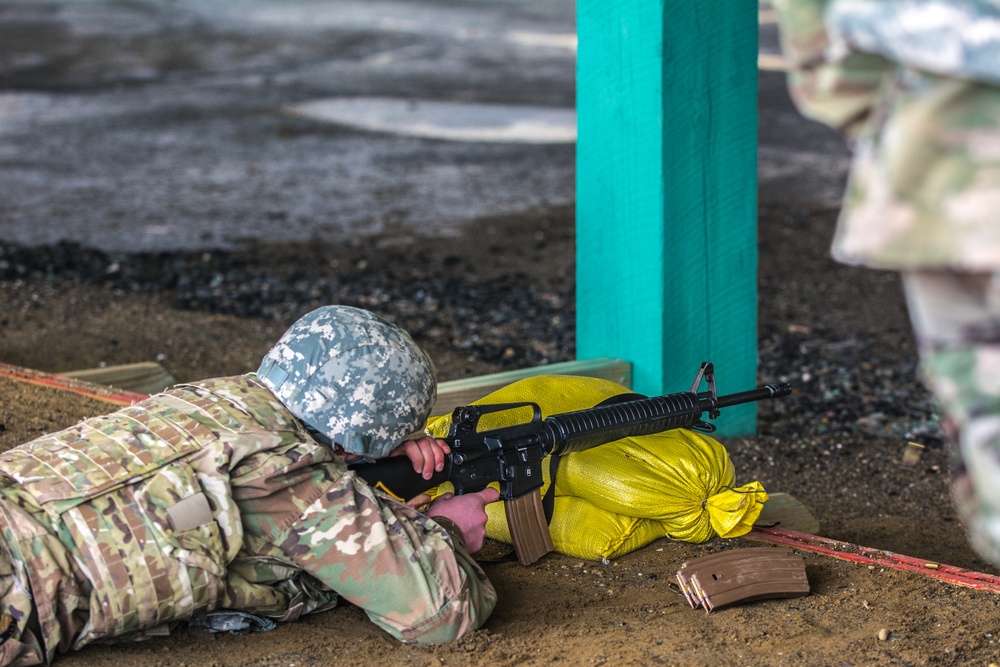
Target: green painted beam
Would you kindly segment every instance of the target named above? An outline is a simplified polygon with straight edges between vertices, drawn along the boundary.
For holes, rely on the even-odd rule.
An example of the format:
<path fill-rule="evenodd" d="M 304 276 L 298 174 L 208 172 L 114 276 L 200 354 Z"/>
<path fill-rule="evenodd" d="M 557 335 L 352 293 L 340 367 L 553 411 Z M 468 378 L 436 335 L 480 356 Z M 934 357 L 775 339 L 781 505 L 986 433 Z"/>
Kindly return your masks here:
<path fill-rule="evenodd" d="M 755 387 L 757 362 L 756 289 L 757 3 L 744 0 L 647 0 L 640 2 L 578 1 L 577 116 L 577 358 L 615 357 L 632 361 L 635 391 L 652 395 L 687 389 L 703 359 L 714 362 L 720 394 Z M 751 405 L 729 408 L 718 422 L 721 435 L 749 434 L 756 429 L 756 407 Z"/>

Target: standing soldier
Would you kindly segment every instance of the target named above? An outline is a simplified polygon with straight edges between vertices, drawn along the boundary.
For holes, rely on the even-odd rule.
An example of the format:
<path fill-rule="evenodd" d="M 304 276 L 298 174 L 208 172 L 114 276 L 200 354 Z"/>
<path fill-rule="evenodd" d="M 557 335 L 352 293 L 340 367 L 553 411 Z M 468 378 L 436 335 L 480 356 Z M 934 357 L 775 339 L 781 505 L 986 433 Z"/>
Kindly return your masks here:
<path fill-rule="evenodd" d="M 845 131 L 854 141 L 853 164 L 833 248 L 834 257 L 843 262 L 900 271 L 920 351 L 924 376 L 941 406 L 949 439 L 956 451 L 953 485 L 957 504 L 975 550 L 992 563 L 1000 566 L 1000 217 L 1000 0 L 777 0 L 784 50 L 793 67 L 790 79 L 792 96 L 805 114 Z"/>
<path fill-rule="evenodd" d="M 374 622 L 405 643 L 449 642 L 481 626 L 495 605 L 495 591 L 470 554 L 482 547 L 486 518 L 484 505 L 496 499 L 496 491 L 437 499 L 425 513 L 375 491 L 346 468 L 346 459 L 406 455 L 426 478 L 442 466 L 447 445 L 428 436 L 406 437 L 423 429 L 437 393 L 434 366 L 405 332 L 364 310 L 336 306 L 317 309 L 296 322 L 269 352 L 257 373 L 184 384 L 118 411 L 38 439 L 0 455 L 0 665 L 47 664 L 58 654 L 102 639 L 161 634 L 175 623 L 219 614 L 286 621 L 335 606 L 338 596 L 363 608 Z"/>

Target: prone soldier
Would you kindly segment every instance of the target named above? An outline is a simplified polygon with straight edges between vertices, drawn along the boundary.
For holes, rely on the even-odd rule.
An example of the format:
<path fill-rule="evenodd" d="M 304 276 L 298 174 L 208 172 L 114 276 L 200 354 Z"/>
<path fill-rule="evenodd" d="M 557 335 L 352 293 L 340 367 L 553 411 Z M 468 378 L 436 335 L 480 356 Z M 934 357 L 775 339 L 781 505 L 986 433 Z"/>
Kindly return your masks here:
<path fill-rule="evenodd" d="M 471 555 L 483 545 L 486 517 L 484 506 L 498 497 L 495 489 L 453 497 L 446 494 L 418 512 L 426 497 L 404 505 L 374 489 L 347 470 L 347 459 L 405 455 L 426 478 L 442 466 L 448 446 L 421 433 L 436 397 L 436 373 L 430 360 L 404 331 L 364 310 L 331 305 L 309 313 L 294 324 L 271 349 L 256 373 L 179 385 L 126 408 L 37 439 L 0 456 L 0 665 L 49 664 L 57 654 L 110 638 L 137 638 L 166 631 L 174 624 L 228 613 L 281 622 L 332 608 L 340 597 L 361 607 L 374 622 L 404 643 L 421 644 L 451 641 L 481 626 L 494 608 L 496 592 Z"/>

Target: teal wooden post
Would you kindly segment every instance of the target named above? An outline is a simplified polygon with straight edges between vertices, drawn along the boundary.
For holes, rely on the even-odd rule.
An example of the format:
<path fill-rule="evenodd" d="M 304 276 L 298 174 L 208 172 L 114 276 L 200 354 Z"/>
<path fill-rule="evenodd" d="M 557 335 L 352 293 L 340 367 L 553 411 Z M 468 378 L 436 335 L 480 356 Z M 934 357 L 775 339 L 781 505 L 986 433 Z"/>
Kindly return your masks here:
<path fill-rule="evenodd" d="M 577 150 L 577 358 L 616 357 L 633 361 L 634 390 L 650 395 L 687 389 L 703 359 L 714 362 L 720 394 L 755 387 L 757 362 L 756 291 L 757 2 L 745 0 L 644 0 L 637 2 L 578 0 Z M 728 408 L 718 423 L 722 435 L 749 434 L 756 429 L 755 405 Z"/>

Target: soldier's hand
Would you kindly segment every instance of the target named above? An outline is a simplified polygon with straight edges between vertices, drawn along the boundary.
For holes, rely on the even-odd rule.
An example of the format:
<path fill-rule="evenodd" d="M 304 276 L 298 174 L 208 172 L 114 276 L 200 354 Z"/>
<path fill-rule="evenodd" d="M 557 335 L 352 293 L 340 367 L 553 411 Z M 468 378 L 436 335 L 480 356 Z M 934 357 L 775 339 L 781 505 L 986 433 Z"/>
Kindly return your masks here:
<path fill-rule="evenodd" d="M 452 520 L 461 532 L 470 554 L 478 552 L 483 546 L 487 516 L 484 506 L 499 499 L 499 493 L 495 488 L 488 487 L 482 491 L 456 496 L 451 493 L 445 493 L 433 500 L 426 514 L 431 517 L 439 516 Z"/>
<path fill-rule="evenodd" d="M 435 471 L 439 472 L 444 469 L 445 456 L 450 453 L 450 449 L 445 441 L 428 436 L 413 440 L 407 440 L 391 452 L 388 456 L 407 456 L 413 465 L 415 472 L 421 474 L 423 478 L 429 480 Z"/>

